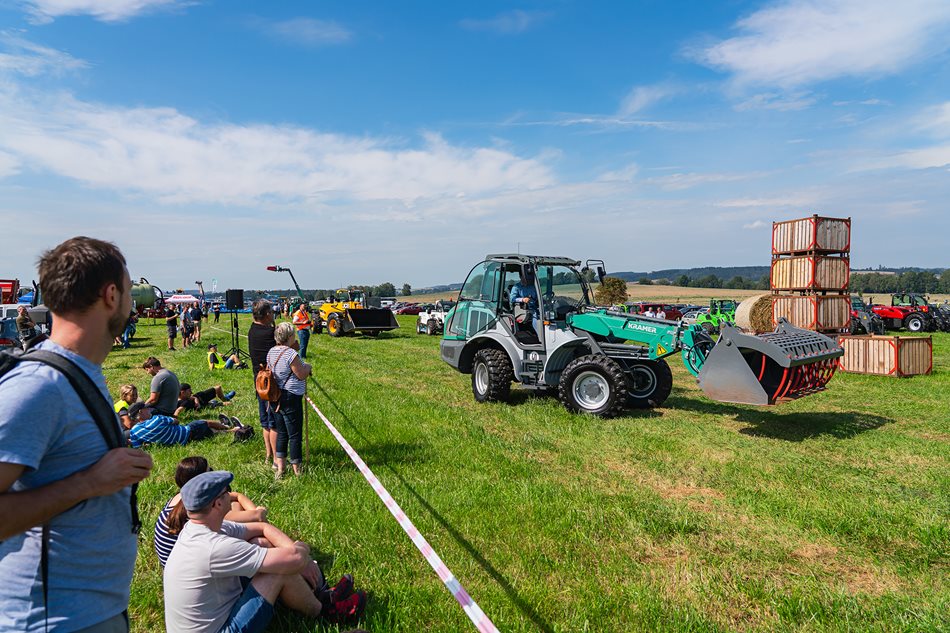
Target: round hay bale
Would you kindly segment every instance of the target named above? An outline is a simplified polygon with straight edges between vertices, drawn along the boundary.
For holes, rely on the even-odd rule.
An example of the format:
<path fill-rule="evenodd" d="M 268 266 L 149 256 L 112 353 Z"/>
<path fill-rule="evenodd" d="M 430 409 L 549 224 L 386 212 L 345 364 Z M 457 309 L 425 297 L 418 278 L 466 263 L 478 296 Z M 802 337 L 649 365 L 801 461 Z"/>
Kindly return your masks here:
<path fill-rule="evenodd" d="M 735 315 L 736 324 L 744 330 L 758 334 L 773 331 L 774 327 L 772 321 L 772 298 L 770 294 L 760 294 L 743 300 L 737 307 Z"/>

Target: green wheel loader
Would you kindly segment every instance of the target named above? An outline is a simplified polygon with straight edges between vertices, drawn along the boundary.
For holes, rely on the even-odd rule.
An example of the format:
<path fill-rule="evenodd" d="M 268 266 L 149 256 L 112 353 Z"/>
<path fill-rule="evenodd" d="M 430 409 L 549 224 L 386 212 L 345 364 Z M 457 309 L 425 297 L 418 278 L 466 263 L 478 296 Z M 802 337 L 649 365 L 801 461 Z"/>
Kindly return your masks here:
<path fill-rule="evenodd" d="M 504 254 L 488 256 L 469 273 L 455 307 L 447 317 L 440 352 L 443 360 L 462 373 L 471 374 L 472 389 L 476 401 L 504 401 L 514 381 L 526 388 L 555 391 L 567 410 L 607 417 L 619 415 L 626 407 L 643 408 L 660 406 L 672 390 L 672 375 L 666 359 L 677 354 L 707 396 L 717 401 L 767 405 L 821 391 L 832 377 L 843 350 L 829 337 L 781 323 L 774 332 L 756 336 L 747 335 L 730 325 L 724 325 L 716 342 L 702 326 L 620 312 L 593 305 L 591 289 L 579 269 L 580 262 L 569 258 Z M 594 266 L 601 281 L 605 274 L 602 260 L 588 260 L 586 268 Z"/>
<path fill-rule="evenodd" d="M 724 325 L 734 325 L 735 321 L 735 313 L 738 305 L 736 301 L 729 299 L 715 299 L 710 299 L 709 311 L 698 313 L 696 320 L 696 324 L 702 327 L 709 333 L 715 333 L 720 331 Z"/>

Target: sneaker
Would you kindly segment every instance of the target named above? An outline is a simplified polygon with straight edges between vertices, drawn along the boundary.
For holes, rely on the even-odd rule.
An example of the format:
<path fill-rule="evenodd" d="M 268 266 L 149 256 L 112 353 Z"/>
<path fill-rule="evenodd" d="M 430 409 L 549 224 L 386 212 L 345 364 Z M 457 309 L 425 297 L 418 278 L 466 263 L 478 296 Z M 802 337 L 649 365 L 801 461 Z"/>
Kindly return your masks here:
<path fill-rule="evenodd" d="M 367 600 L 367 596 L 365 591 L 361 590 L 351 594 L 348 598 L 338 602 L 332 602 L 329 606 L 323 613 L 325 619 L 333 622 L 354 621 L 359 619 L 364 612 Z"/>
<path fill-rule="evenodd" d="M 229 417 L 231 424 L 232 422 L 233 428 L 244 428 L 245 425 L 242 424 L 239 420 L 239 419 L 233 416 Z"/>
<path fill-rule="evenodd" d="M 226 401 L 230 401 L 236 395 L 236 391 L 232 390 L 224 394 L 223 399 Z"/>
<path fill-rule="evenodd" d="M 352 574 L 345 574 L 330 590 L 330 595 L 331 603 L 338 603 L 350 597 L 354 589 L 354 582 Z"/>
<path fill-rule="evenodd" d="M 231 419 L 226 415 L 222 413 L 218 417 L 221 424 L 228 428 L 233 428 L 233 424 Z"/>

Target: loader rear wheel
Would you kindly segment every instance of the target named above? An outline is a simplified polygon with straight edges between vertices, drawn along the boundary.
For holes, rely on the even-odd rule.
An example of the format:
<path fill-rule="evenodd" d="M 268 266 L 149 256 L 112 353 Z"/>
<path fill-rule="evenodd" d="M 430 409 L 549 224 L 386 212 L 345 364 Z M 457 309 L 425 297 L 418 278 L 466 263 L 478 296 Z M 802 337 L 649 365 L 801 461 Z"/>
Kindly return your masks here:
<path fill-rule="evenodd" d="M 648 408 L 657 407 L 663 404 L 670 394 L 672 389 L 672 372 L 664 359 L 653 361 L 640 361 L 633 363 L 627 376 L 628 380 L 627 393 L 627 405 L 633 408 Z"/>
<path fill-rule="evenodd" d="M 489 348 L 480 350 L 475 354 L 472 371 L 472 387 L 475 400 L 479 402 L 491 402 L 506 401 L 510 393 L 511 383 L 514 377 L 512 365 L 506 352 L 496 349 Z"/>
<path fill-rule="evenodd" d="M 426 333 L 429 335 L 436 335 L 438 327 L 435 319 L 429 319 L 426 325 Z"/>
<path fill-rule="evenodd" d="M 702 322 L 702 327 L 705 331 L 710 336 L 718 332 L 718 327 L 711 322 Z"/>
<path fill-rule="evenodd" d="M 329 315 L 327 321 L 327 326 L 328 334 L 332 337 L 340 337 L 344 334 L 342 322 L 340 315 L 334 312 L 333 314 Z"/>
<path fill-rule="evenodd" d="M 620 414 L 623 410 L 627 394 L 627 383 L 622 369 L 618 363 L 603 355 L 593 354 L 576 358 L 566 366 L 562 373 L 558 388 L 559 399 L 567 410 L 576 413 L 587 413 L 605 418 L 614 417 Z"/>
<path fill-rule="evenodd" d="M 918 313 L 912 313 L 905 318 L 903 324 L 908 331 L 915 332 L 919 332 L 924 330 L 926 324 L 922 315 Z"/>

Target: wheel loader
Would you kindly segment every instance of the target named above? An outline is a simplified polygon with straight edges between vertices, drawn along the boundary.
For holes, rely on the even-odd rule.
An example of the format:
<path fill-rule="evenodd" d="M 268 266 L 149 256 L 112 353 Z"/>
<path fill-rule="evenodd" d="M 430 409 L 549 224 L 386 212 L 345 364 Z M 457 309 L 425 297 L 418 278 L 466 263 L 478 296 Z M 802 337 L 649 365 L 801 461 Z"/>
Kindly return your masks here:
<path fill-rule="evenodd" d="M 338 289 L 333 298 L 329 299 L 319 306 L 316 317 L 331 337 L 338 337 L 358 332 L 373 336 L 377 336 L 380 332 L 396 329 L 399 325 L 392 312 L 388 309 L 367 307 L 367 303 L 364 293 L 358 289 Z"/>
<path fill-rule="evenodd" d="M 594 305 L 592 292 L 579 268 L 580 262 L 571 258 L 502 254 L 490 255 L 472 269 L 464 283 L 456 307 L 449 313 L 440 347 L 441 358 L 457 370 L 470 375 L 476 401 L 505 401 L 514 381 L 529 389 L 554 390 L 569 411 L 607 417 L 619 415 L 626 407 L 641 408 L 661 406 L 672 390 L 672 373 L 665 359 L 678 354 L 707 397 L 722 402 L 769 405 L 821 391 L 833 376 L 843 350 L 834 340 L 814 332 L 795 328 L 783 320 L 774 332 L 755 336 L 746 334 L 726 323 L 715 341 L 702 326 L 626 313 Z M 586 270 L 594 265 L 601 282 L 605 274 L 602 260 L 588 260 Z M 534 302 L 526 294 L 525 288 L 534 288 Z"/>

